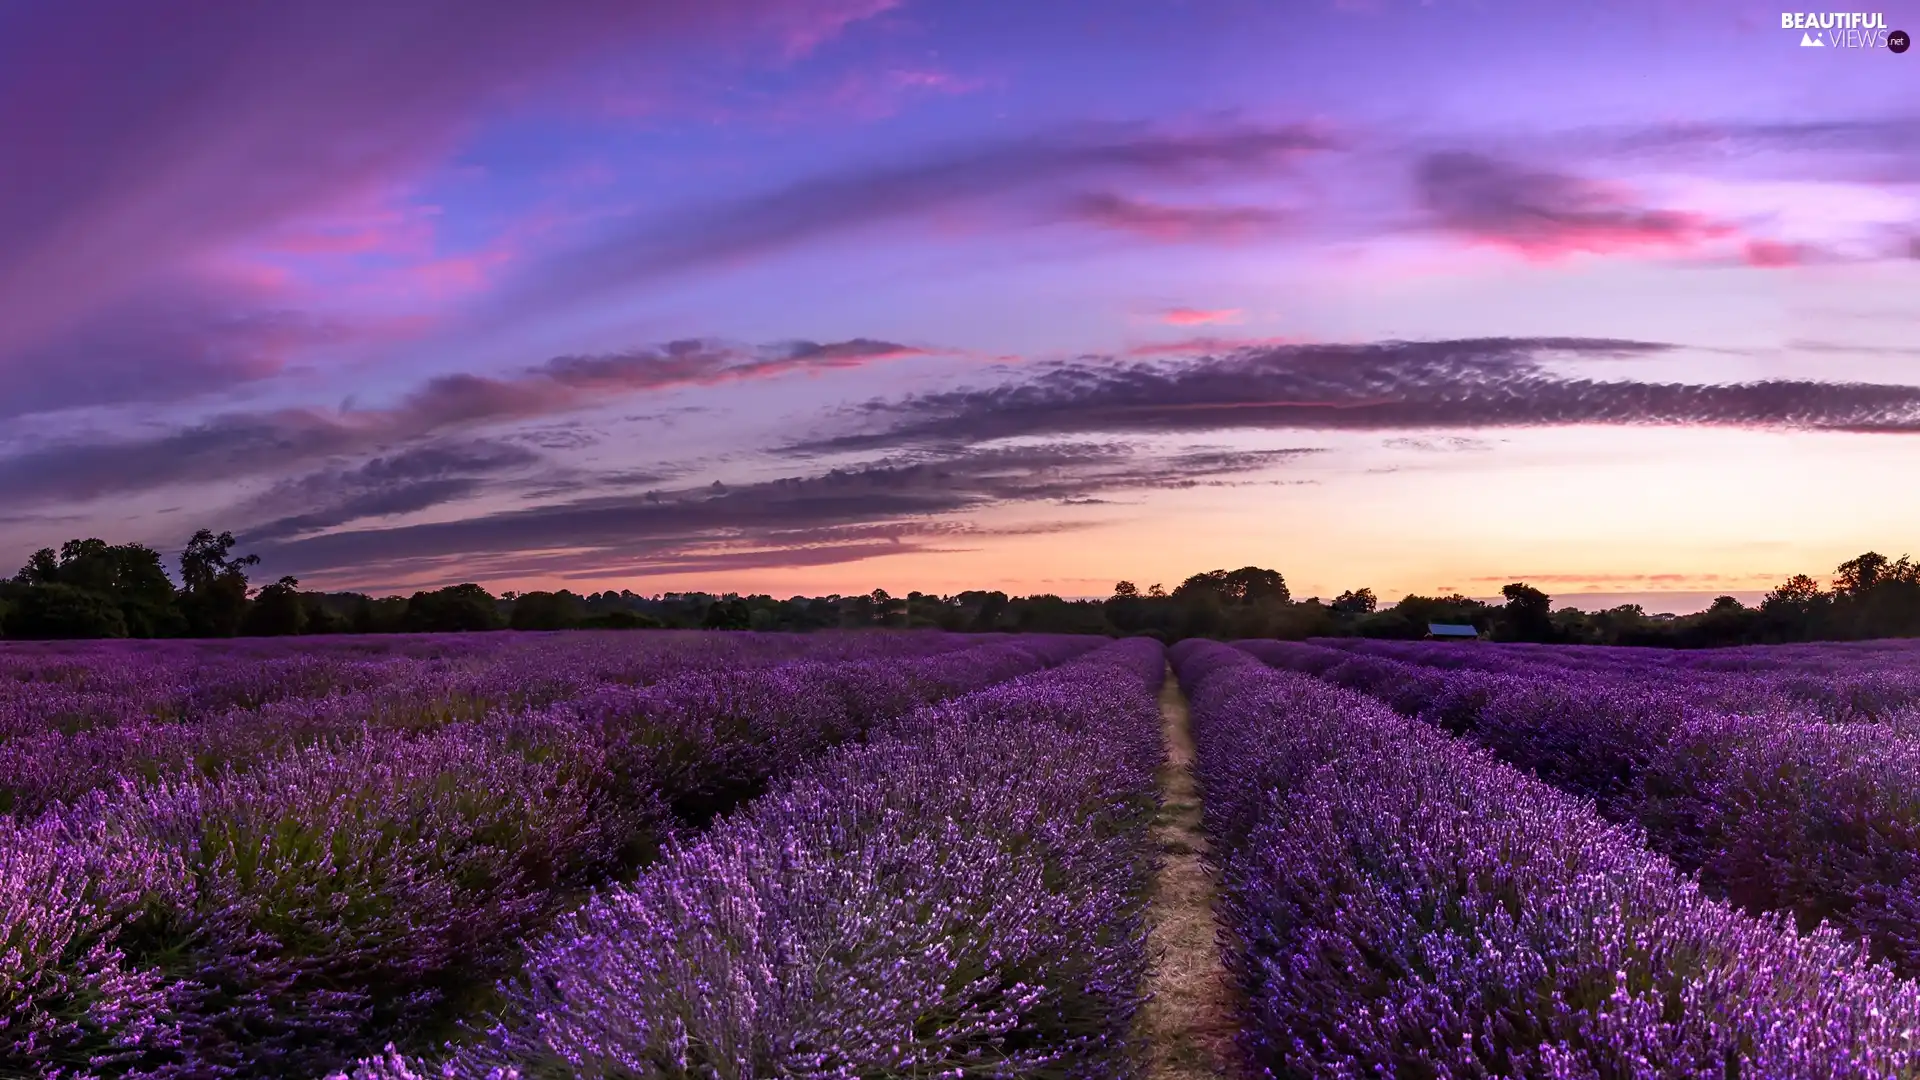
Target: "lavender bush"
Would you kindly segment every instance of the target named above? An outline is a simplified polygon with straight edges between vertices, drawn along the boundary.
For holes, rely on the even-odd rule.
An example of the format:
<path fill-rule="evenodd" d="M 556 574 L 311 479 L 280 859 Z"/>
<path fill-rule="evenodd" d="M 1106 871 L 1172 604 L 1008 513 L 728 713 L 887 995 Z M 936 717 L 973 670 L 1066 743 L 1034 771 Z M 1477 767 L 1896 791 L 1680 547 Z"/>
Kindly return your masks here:
<path fill-rule="evenodd" d="M 1330 665 L 1318 646 L 1243 642 L 1242 649 L 1283 666 L 1317 670 L 1322 679 L 1370 693 L 1400 712 L 1469 736 L 1508 761 L 1573 794 L 1594 799 L 1605 817 L 1645 829 L 1650 845 L 1699 876 L 1708 889 L 1749 911 L 1790 913 L 1807 930 L 1825 921 L 1865 941 L 1905 977 L 1920 975 L 1920 770 L 1920 741 L 1890 724 L 1833 720 L 1836 711 L 1806 708 L 1810 693 L 1778 694 L 1778 663 L 1745 694 L 1724 688 L 1696 697 L 1684 684 L 1647 683 L 1632 674 L 1521 664 L 1516 674 L 1487 670 L 1498 658 L 1442 669 L 1369 655 Z M 1887 649 L 1887 666 L 1913 662 L 1909 654 Z M 1641 666 L 1623 661 L 1613 666 L 1633 674 Z M 1420 650 L 1403 644 L 1396 651 L 1410 656 Z"/>
<path fill-rule="evenodd" d="M 1223 647 L 1200 642 L 1175 652 L 1184 680 L 1191 669 L 1200 770 L 1224 864 L 1225 959 L 1246 1000 L 1242 1047 L 1256 1072 L 1264 1076 L 1885 1077 L 1920 1069 L 1920 988 L 1899 979 L 1830 929 L 1803 936 L 1777 919 L 1751 917 L 1703 895 L 1692 882 L 1584 804 L 1492 760 L 1485 753 L 1346 691 L 1221 655 Z"/>
<path fill-rule="evenodd" d="M 607 684 L 549 662 L 548 683 L 566 693 L 492 691 L 488 709 L 367 708 L 435 676 L 403 665 L 395 688 L 255 695 L 196 722 L 128 716 L 71 731 L 13 735 L 0 751 L 67 749 L 11 787 L 19 813 L 1 817 L 0 952 L 0 1074 L 152 1077 L 311 1076 L 395 1038 L 421 1040 L 481 1004 L 491 983 L 515 967 L 522 937 L 547 925 L 566 899 L 627 869 L 672 836 L 758 792 L 780 774 L 921 704 L 1072 658 L 1095 644 L 1083 638 L 959 642 L 831 663 L 803 660 L 617 687 L 645 707 L 617 714 L 598 707 Z M 94 676 L 64 667 L 54 681 L 78 686 Z M 144 675 L 115 683 L 122 690 L 160 686 Z M 633 751 L 647 746 L 676 748 L 667 756 Z M 588 650 L 588 664 L 616 667 Z"/>
<path fill-rule="evenodd" d="M 1807 927 L 1824 920 L 1865 940 L 1905 976 L 1920 975 L 1920 741 L 1878 724 L 1842 725 L 1715 715 L 1684 726 L 1652 759 L 1638 786 L 1637 819 L 1678 862 L 1697 869 L 1704 884 L 1750 911 L 1790 911 Z"/>
<path fill-rule="evenodd" d="M 76 1077 L 177 1042 L 172 995 L 157 971 L 131 963 L 117 942 L 122 930 L 152 904 L 176 905 L 191 889 L 185 861 L 163 846 L 104 821 L 78 822 L 51 820 L 23 826 L 9 818 L 0 818 L 0 1071 L 21 1076 Z"/>
<path fill-rule="evenodd" d="M 1130 642 L 1048 674 L 1030 676 L 921 711 L 870 744 L 830 755 L 625 886 L 600 896 L 537 947 L 503 1020 L 446 1069 L 456 1076 L 604 1077 L 1119 1076 L 1132 1071 L 1127 1038 L 1145 964 L 1143 911 L 1159 742 L 1155 693 L 1163 664 L 1157 643 Z M 357 1077 L 431 1075 L 422 1066 L 391 1058 L 364 1063 Z"/>

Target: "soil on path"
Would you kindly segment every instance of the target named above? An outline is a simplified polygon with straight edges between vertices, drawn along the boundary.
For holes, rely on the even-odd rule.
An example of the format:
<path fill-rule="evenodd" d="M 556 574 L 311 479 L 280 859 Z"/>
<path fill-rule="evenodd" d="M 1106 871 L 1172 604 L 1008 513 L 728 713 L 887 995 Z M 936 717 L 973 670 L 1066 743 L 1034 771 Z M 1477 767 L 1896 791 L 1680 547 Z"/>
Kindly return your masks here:
<path fill-rule="evenodd" d="M 1208 842 L 1201 826 L 1201 799 L 1193 773 L 1194 747 L 1189 726 L 1188 704 L 1171 670 L 1159 696 L 1168 758 L 1159 775 L 1163 804 L 1153 832 L 1163 856 L 1150 904 L 1151 963 L 1146 986 L 1152 995 L 1139 1016 L 1147 1052 L 1147 1080 L 1191 1080 L 1234 1077 L 1233 1024 L 1230 988 L 1219 958 L 1213 913 L 1216 885 L 1207 863 Z"/>

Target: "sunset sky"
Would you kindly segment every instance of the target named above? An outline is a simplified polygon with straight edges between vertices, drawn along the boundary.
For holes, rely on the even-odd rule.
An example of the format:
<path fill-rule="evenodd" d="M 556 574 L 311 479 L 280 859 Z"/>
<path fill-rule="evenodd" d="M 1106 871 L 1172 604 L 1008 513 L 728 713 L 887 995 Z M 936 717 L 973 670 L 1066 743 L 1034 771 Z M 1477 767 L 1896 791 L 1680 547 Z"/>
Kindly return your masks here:
<path fill-rule="evenodd" d="M 1862 550 L 1920 553 L 1920 51 L 1804 45 L 1774 4 L 1611 0 L 537 0 L 67 0 L 0 4 L 0 574 L 72 535 L 149 543 L 172 555 L 198 526 L 235 531 L 267 576 L 382 591 L 474 580 L 492 587 L 806 593 L 997 588 L 1088 596 L 1248 563 L 1281 569 L 1298 597 L 1353 588 L 1488 595 L 1519 579 L 1586 607 L 1628 599 L 1683 612 L 1724 591 L 1751 599 L 1792 572 L 1822 573 Z M 1920 32 L 1920 0 L 1885 1 L 1885 26 Z"/>

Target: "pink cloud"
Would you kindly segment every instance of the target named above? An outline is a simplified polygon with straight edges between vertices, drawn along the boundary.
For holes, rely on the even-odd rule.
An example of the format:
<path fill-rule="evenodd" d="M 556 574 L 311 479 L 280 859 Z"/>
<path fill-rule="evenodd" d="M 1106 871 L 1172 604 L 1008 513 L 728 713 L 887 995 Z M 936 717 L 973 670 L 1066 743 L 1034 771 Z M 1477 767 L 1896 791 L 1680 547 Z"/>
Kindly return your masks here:
<path fill-rule="evenodd" d="M 164 277 L 186 259 L 255 239 L 295 221 L 340 213 L 447 156 L 492 108 L 517 101 L 546 78 L 616 53 L 655 61 L 684 52 L 689 42 L 773 37 L 793 56 L 815 48 L 850 23 L 886 9 L 884 0 L 721 0 L 697 5 L 660 0 L 380 0 L 285 0 L 269 4 L 155 4 L 131 0 L 77 0 L 27 9 L 10 20 L 0 70 L 0 145 L 33 168 L 10 173 L 0 205 L 0 356 Z M 305 247 L 357 249 L 391 239 L 352 234 L 305 238 Z"/>
<path fill-rule="evenodd" d="M 401 255 L 419 257 L 431 253 L 435 243 L 434 219 L 438 208 L 396 205 L 379 207 L 364 213 L 298 223 L 280 231 L 265 242 L 268 251 L 295 256 L 327 256 Z"/>
<path fill-rule="evenodd" d="M 233 294 L 233 299 L 255 305 L 286 297 L 298 286 L 293 275 L 286 267 L 245 255 L 229 254 L 197 260 L 191 275 L 203 278 L 209 286 Z"/>
<path fill-rule="evenodd" d="M 181 401 L 228 394 L 251 383 L 288 374 L 306 359 L 338 348 L 408 339 L 422 329 L 418 319 L 301 310 L 276 301 L 276 297 L 238 285 L 232 277 L 193 281 L 109 307 L 74 329 L 16 353 L 13 361 L 28 369 L 61 371 L 61 379 L 20 379 L 0 401 L 0 416 L 22 415 L 81 407 Z"/>
<path fill-rule="evenodd" d="M 787 10 L 773 9 L 773 19 L 789 59 L 795 59 L 808 55 L 826 42 L 840 35 L 852 24 L 876 17 L 894 9 L 899 5 L 899 0 L 823 0 L 808 5 L 789 5 Z"/>
<path fill-rule="evenodd" d="M 497 271 L 512 260 L 509 252 L 498 249 L 436 259 L 409 267 L 404 271 L 405 277 L 427 294 L 436 298 L 479 291 L 490 282 Z"/>
<path fill-rule="evenodd" d="M 1473 153 L 1450 152 L 1427 155 L 1415 175 L 1422 199 L 1438 225 L 1475 242 L 1506 248 L 1534 261 L 1553 261 L 1576 253 L 1621 254 L 1647 250 L 1689 250 L 1738 234 L 1735 226 L 1698 213 L 1642 206 L 1632 193 L 1621 188 L 1557 172 L 1531 170 Z"/>
<path fill-rule="evenodd" d="M 436 311 L 489 289 L 511 268 L 559 228 L 580 224 L 591 216 L 571 215 L 543 205 L 523 214 L 482 245 L 464 250 L 428 250 L 404 259 L 381 258 L 370 267 L 356 257 L 347 257 L 343 268 L 318 255 L 300 268 L 322 279 L 343 269 L 349 271 L 323 288 L 309 283 L 308 290 L 331 300 L 389 308 L 422 305 Z"/>
<path fill-rule="evenodd" d="M 1647 250 L 1687 250 L 1730 235 L 1733 228 L 1696 214 L 1673 212 L 1652 212 L 1634 222 L 1611 226 L 1594 226 L 1566 229 L 1551 239 L 1531 242 L 1513 242 L 1513 246 L 1529 258 L 1544 261 L 1556 260 L 1575 253 L 1618 254 Z"/>
<path fill-rule="evenodd" d="M 1170 325 L 1187 326 L 1217 323 L 1229 323 L 1237 320 L 1241 313 L 1241 309 L 1199 309 L 1184 307 L 1177 307 L 1164 311 L 1161 320 Z"/>
<path fill-rule="evenodd" d="M 1163 242 L 1210 240 L 1240 240 L 1271 232 L 1286 220 L 1286 215 L 1265 208 L 1237 206 L 1184 206 L 1155 203 L 1110 193 L 1088 193 L 1074 200 L 1069 211 L 1071 217 L 1083 222 Z"/>
<path fill-rule="evenodd" d="M 1742 257 L 1748 266 L 1767 268 L 1779 268 L 1799 266 L 1823 260 L 1824 253 L 1810 245 L 1761 239 L 1747 241 Z"/>

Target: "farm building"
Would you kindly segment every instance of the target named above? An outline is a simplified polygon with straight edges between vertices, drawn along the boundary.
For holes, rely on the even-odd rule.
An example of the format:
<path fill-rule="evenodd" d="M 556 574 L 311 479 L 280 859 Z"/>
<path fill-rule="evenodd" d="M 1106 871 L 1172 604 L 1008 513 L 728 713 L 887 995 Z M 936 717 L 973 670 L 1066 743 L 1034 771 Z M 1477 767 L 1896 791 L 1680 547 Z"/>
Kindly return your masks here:
<path fill-rule="evenodd" d="M 1431 640 L 1478 640 L 1479 631 L 1471 624 L 1457 624 L 1429 623 L 1426 639 Z"/>

